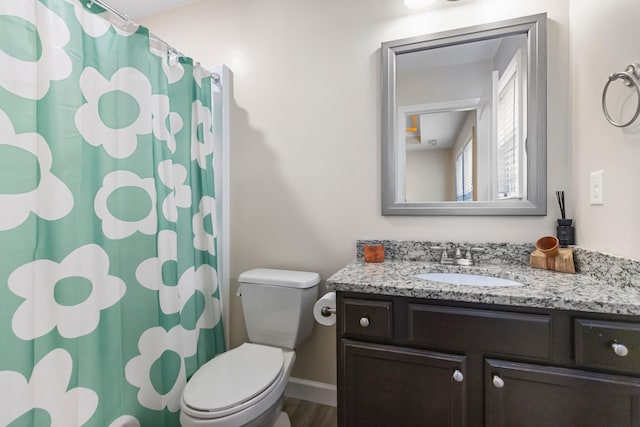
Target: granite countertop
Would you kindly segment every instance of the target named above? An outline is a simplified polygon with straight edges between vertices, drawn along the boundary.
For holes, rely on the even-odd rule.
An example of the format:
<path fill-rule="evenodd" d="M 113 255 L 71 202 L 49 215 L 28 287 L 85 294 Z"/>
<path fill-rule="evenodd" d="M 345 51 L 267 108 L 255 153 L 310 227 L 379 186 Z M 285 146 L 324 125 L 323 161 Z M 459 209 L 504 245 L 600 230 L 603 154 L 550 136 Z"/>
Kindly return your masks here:
<path fill-rule="evenodd" d="M 640 262 L 626 259 L 615 260 L 610 258 L 599 258 L 586 251 L 582 254 L 578 251 L 575 260 L 602 262 L 602 273 L 591 264 L 585 273 L 569 274 L 531 268 L 518 261 L 498 264 L 489 262 L 474 266 L 442 265 L 431 260 L 432 256 L 418 257 L 414 259 L 388 258 L 383 263 L 367 263 L 358 258 L 336 273 L 327 280 L 327 289 L 333 290 L 454 301 L 546 308 L 627 315 L 640 315 L 640 289 L 637 272 Z M 466 273 L 503 278 L 520 282 L 524 286 L 489 287 L 453 285 L 416 278 L 415 275 L 429 272 Z M 391 245 L 385 243 L 385 251 L 395 255 Z M 491 256 L 484 254 L 485 258 L 490 260 Z M 422 246 L 433 245 L 432 241 Z M 527 252 L 526 246 L 521 252 Z"/>

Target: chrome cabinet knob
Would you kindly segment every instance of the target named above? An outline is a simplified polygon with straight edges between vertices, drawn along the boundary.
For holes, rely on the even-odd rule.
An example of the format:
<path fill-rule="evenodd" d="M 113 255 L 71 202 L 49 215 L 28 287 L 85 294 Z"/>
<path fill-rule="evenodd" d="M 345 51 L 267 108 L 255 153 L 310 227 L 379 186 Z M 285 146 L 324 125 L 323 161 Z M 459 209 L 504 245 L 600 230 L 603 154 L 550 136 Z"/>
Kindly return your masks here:
<path fill-rule="evenodd" d="M 498 388 L 503 388 L 505 384 L 503 379 L 498 376 L 499 375 L 494 375 L 492 381 L 494 386 Z"/>
<path fill-rule="evenodd" d="M 367 316 L 363 316 L 360 320 L 359 322 L 361 327 L 368 327 L 370 323 L 369 319 Z"/>
<path fill-rule="evenodd" d="M 624 345 L 619 343 L 613 343 L 611 346 L 614 352 L 617 356 L 623 357 L 627 356 L 629 352 L 628 348 Z"/>
<path fill-rule="evenodd" d="M 464 380 L 464 376 L 462 372 L 459 370 L 455 370 L 452 376 L 455 381 L 457 382 L 461 382 Z"/>

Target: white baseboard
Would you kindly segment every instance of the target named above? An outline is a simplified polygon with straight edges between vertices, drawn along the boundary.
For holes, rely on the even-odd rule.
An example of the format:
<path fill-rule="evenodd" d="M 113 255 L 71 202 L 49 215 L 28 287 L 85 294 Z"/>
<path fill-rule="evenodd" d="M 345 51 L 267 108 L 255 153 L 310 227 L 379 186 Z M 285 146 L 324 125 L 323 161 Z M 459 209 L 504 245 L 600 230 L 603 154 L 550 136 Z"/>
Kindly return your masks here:
<path fill-rule="evenodd" d="M 290 377 L 285 391 L 285 396 L 335 407 L 337 406 L 337 387 L 334 385 L 303 379 L 292 377 Z"/>

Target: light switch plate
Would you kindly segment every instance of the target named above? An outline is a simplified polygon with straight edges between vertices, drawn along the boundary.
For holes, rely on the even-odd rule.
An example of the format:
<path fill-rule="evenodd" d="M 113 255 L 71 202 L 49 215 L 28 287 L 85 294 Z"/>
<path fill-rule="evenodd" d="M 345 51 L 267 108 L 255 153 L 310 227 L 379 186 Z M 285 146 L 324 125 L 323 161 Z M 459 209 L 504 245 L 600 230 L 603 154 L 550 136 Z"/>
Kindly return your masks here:
<path fill-rule="evenodd" d="M 590 205 L 604 205 L 604 170 L 591 172 L 590 177 L 590 185 L 589 189 Z"/>

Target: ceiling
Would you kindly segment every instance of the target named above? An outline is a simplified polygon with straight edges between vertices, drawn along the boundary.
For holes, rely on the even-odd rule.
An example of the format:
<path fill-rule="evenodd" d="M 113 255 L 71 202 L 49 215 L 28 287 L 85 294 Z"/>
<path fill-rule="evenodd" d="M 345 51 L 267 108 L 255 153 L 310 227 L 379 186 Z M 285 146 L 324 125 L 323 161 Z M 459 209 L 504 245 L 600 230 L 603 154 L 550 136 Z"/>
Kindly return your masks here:
<path fill-rule="evenodd" d="M 418 114 L 419 121 L 418 128 L 418 135 L 414 137 L 407 137 L 406 144 L 407 151 L 422 150 L 451 149 L 455 144 L 456 140 L 459 136 L 468 114 L 475 112 L 462 110 L 463 111 L 455 111 L 437 112 Z"/>
<path fill-rule="evenodd" d="M 443 46 L 444 47 L 428 48 L 421 50 L 397 55 L 396 60 L 397 72 L 416 70 L 422 70 L 446 66 L 467 64 L 487 60 L 493 60 L 493 59 L 504 37 Z M 509 37 L 517 38 L 521 36 L 517 35 Z M 526 40 L 526 36 L 522 36 Z"/>
<path fill-rule="evenodd" d="M 133 20 L 137 20 L 146 17 L 154 15 L 164 11 L 182 6 L 196 2 L 197 0 L 138 0 L 134 1 L 128 0 L 103 0 L 107 3 L 119 11 L 130 16 Z"/>

